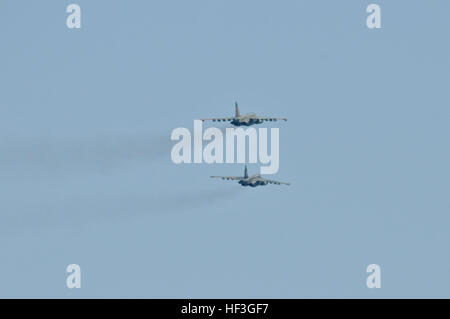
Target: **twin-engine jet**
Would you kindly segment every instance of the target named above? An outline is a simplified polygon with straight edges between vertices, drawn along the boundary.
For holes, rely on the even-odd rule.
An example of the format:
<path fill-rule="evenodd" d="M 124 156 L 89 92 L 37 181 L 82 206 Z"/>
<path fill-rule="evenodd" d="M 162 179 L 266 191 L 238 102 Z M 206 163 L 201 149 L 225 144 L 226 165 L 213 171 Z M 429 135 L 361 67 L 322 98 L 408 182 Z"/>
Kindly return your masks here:
<path fill-rule="evenodd" d="M 211 176 L 211 178 L 220 178 L 224 180 L 237 180 L 240 182 L 237 182 L 243 186 L 257 187 L 255 186 L 264 186 L 268 184 L 274 184 L 279 185 L 283 184 L 286 185 L 290 185 L 290 183 L 281 182 L 273 180 L 266 179 L 260 176 L 262 175 L 258 174 L 255 174 L 249 177 L 248 174 L 247 166 L 245 166 L 244 176 L 242 177 L 226 176 Z"/>
<path fill-rule="evenodd" d="M 245 114 L 241 115 L 239 111 L 239 108 L 237 102 L 235 104 L 235 116 L 233 117 L 219 118 L 201 119 L 201 121 L 208 121 L 208 120 L 216 122 L 229 122 L 235 126 L 248 126 L 256 124 L 260 124 L 264 122 L 265 121 L 271 121 L 269 122 L 281 120 L 286 121 L 287 121 L 287 118 L 280 118 L 260 117 L 253 113 Z"/>

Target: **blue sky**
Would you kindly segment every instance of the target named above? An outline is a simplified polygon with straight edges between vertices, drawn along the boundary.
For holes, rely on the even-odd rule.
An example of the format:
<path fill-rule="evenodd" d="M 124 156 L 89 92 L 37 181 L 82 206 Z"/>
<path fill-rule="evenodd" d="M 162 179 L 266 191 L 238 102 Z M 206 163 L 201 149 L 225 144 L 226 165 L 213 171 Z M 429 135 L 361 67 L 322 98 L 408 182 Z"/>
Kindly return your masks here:
<path fill-rule="evenodd" d="M 450 258 L 447 252 L 450 241 L 449 101 L 450 47 L 448 39 L 450 4 L 446 1 L 375 1 L 382 9 L 382 29 L 370 30 L 365 26 L 367 1 L 289 1 L 73 1 L 82 7 L 82 29 L 70 30 L 65 25 L 67 1 L 2 1 L 0 5 L 0 279 L 0 297 L 180 297 L 261 297 L 274 298 L 335 297 L 384 298 L 397 297 L 448 297 Z M 289 186 L 269 186 L 249 189 L 232 182 L 208 179 L 210 175 L 242 175 L 242 164 L 175 164 L 170 159 L 170 132 L 177 127 L 193 128 L 193 119 L 232 115 L 234 100 L 239 102 L 241 111 L 289 118 L 288 122 L 265 127 L 280 127 L 280 171 L 272 178 L 293 183 Z M 67 264 L 78 263 L 82 270 L 82 288 L 69 290 L 65 285 Z M 381 265 L 382 289 L 366 288 L 366 266 L 373 263 Z M 249 165 L 250 174 L 258 171 L 258 165 Z"/>

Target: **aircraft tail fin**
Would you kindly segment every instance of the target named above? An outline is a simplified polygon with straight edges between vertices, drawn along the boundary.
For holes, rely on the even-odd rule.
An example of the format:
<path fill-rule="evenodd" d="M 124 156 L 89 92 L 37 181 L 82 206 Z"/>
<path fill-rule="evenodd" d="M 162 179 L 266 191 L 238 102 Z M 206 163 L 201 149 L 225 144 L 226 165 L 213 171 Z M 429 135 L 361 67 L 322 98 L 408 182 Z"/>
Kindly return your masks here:
<path fill-rule="evenodd" d="M 245 166 L 244 177 L 244 178 L 248 178 L 248 173 L 247 166 Z"/>
<path fill-rule="evenodd" d="M 240 114 L 238 104 L 239 103 L 235 102 L 235 115 L 236 117 L 240 116 Z"/>

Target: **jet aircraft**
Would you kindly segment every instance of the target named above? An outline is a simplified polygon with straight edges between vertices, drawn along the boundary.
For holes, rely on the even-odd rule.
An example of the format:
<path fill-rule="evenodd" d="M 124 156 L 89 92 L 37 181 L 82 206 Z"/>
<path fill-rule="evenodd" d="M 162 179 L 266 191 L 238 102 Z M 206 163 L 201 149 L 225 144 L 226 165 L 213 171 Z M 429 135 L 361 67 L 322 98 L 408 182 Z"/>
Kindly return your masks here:
<path fill-rule="evenodd" d="M 266 121 L 271 121 L 269 122 L 280 120 L 287 121 L 287 118 L 280 118 L 264 117 L 258 116 L 254 113 L 243 114 L 241 115 L 239 111 L 238 103 L 236 101 L 235 106 L 235 116 L 233 117 L 217 118 L 201 119 L 201 121 L 206 121 L 221 122 L 229 122 L 235 126 L 249 126 L 255 124 L 260 124 Z"/>
<path fill-rule="evenodd" d="M 248 176 L 248 173 L 247 166 L 245 166 L 244 176 L 242 177 L 226 176 L 211 176 L 211 178 L 220 178 L 224 180 L 238 180 L 240 185 L 245 186 L 255 187 L 258 186 L 264 186 L 268 184 L 272 184 L 281 185 L 281 184 L 290 185 L 290 183 L 281 182 L 273 180 L 266 179 L 260 176 L 262 175 L 258 174 L 255 174 L 251 176 Z"/>

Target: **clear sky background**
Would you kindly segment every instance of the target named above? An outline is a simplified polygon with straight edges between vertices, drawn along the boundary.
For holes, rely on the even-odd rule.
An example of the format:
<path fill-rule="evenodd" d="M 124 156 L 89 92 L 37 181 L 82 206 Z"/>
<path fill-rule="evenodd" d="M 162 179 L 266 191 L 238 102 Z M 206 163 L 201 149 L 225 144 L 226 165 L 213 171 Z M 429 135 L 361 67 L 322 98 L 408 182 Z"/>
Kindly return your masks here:
<path fill-rule="evenodd" d="M 190 297 L 253 297 L 286 298 L 317 297 L 450 297 L 450 151 L 449 145 L 450 1 L 344 1 L 291 0 L 275 1 L 174 1 L 48 1 L 0 1 L 0 297 Z M 209 175 L 243 175 L 243 164 L 172 164 L 170 133 L 175 127 L 193 128 L 193 119 L 232 115 L 234 100 L 240 103 L 241 111 L 289 118 L 288 122 L 266 125 L 280 128 L 280 171 L 268 177 L 293 183 L 289 186 L 242 187 L 236 183 L 210 179 Z M 366 26 L 366 6 L 373 2 L 382 6 L 382 30 L 369 30 Z M 66 28 L 66 5 L 77 2 L 82 8 L 82 29 L 73 30 Z M 66 266 L 73 263 L 82 266 L 82 289 L 66 288 Z M 381 289 L 366 288 L 366 266 L 373 263 L 381 265 Z M 258 171 L 258 165 L 249 165 L 250 174 Z"/>

